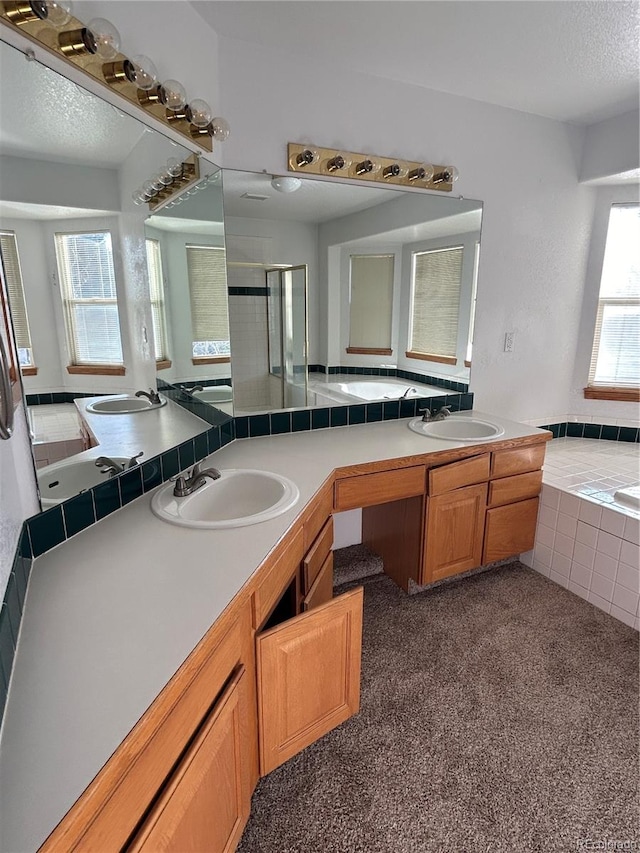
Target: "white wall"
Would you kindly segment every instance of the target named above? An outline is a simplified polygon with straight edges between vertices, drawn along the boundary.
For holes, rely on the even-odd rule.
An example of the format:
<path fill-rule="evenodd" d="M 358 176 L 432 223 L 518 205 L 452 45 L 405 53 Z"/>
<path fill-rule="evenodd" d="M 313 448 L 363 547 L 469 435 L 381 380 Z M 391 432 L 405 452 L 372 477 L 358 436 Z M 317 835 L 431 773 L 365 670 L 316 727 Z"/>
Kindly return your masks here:
<path fill-rule="evenodd" d="M 580 172 L 580 181 L 597 180 L 614 175 L 640 169 L 640 115 L 637 110 L 589 126 L 586 130 L 585 143 Z"/>
<path fill-rule="evenodd" d="M 231 168 L 280 172 L 286 169 L 286 142 L 303 141 L 418 160 L 455 164 L 462 175 L 454 191 L 484 202 L 476 332 L 471 380 L 478 408 L 521 419 L 535 418 L 542 405 L 565 408 L 572 380 L 593 205 L 593 190 L 577 183 L 584 131 L 577 127 L 409 85 L 306 63 L 302 74 L 299 61 L 240 41 L 219 37 L 222 108 L 234 131 L 226 152 L 225 165 Z M 516 332 L 514 353 L 503 353 L 504 332 Z"/>

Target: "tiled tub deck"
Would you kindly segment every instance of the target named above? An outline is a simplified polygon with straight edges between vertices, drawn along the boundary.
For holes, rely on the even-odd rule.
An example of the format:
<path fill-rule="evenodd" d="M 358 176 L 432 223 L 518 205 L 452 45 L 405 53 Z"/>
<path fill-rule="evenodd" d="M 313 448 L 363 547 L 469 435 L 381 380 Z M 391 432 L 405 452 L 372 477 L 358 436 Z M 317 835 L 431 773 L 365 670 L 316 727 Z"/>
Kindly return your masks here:
<path fill-rule="evenodd" d="M 543 474 L 543 487 L 534 550 L 520 556 L 523 562 L 618 619 L 639 630 L 640 571 L 640 510 L 615 499 L 615 492 L 638 484 L 640 480 L 640 458 L 638 444 L 578 438 L 557 438 L 548 443 Z"/>

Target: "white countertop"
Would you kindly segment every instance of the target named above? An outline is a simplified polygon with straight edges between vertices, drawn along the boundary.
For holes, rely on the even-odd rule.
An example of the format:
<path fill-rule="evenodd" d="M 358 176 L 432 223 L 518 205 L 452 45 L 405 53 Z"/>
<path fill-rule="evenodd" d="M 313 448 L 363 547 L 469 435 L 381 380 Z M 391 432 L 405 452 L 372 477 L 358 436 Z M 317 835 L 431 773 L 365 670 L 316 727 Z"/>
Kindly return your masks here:
<path fill-rule="evenodd" d="M 36 850 L 79 796 L 209 628 L 281 538 L 334 468 L 458 448 L 469 443 L 433 439 L 411 432 L 403 420 L 236 441 L 211 456 L 209 461 L 218 468 L 251 468 L 274 471 L 293 480 L 301 490 L 299 504 L 280 517 L 253 526 L 226 530 L 200 530 L 175 527 L 151 515 L 150 492 L 34 561 L 0 742 L 0 851 L 15 853 Z M 541 434 L 543 430 L 470 411 L 456 417 L 479 416 L 506 428 L 499 441 Z M 140 414 L 141 422 L 154 413 Z"/>

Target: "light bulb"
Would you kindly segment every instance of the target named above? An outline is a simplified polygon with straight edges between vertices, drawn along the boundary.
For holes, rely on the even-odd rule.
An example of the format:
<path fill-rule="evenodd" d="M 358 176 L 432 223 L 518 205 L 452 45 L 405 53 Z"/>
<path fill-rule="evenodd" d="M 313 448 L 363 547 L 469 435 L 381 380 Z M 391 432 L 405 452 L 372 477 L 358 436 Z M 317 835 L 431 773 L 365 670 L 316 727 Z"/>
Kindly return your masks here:
<path fill-rule="evenodd" d="M 70 20 L 72 16 L 72 5 L 71 0 L 46 0 L 47 20 L 53 25 L 60 28 L 66 25 Z"/>
<path fill-rule="evenodd" d="M 386 179 L 393 178 L 397 178 L 401 176 L 403 172 L 401 167 L 398 163 L 394 163 L 385 167 L 382 171 L 382 177 Z"/>
<path fill-rule="evenodd" d="M 202 99 L 195 99 L 189 103 L 189 108 L 191 116 L 191 123 L 198 128 L 206 128 L 212 120 L 212 110 L 208 103 Z"/>
<path fill-rule="evenodd" d="M 351 165 L 351 161 L 342 154 L 337 154 L 331 158 L 327 162 L 327 168 L 329 172 L 334 172 L 342 170 L 349 167 Z"/>
<path fill-rule="evenodd" d="M 142 187 L 142 191 L 147 199 L 152 198 L 156 193 L 156 189 L 151 181 L 146 181 Z"/>
<path fill-rule="evenodd" d="M 187 101 L 186 92 L 180 81 L 170 79 L 162 83 L 160 98 L 164 106 L 171 110 L 176 111 L 181 109 L 186 105 Z"/>
<path fill-rule="evenodd" d="M 418 181 L 423 181 L 428 182 L 432 181 L 434 172 L 433 167 L 429 164 L 423 164 L 409 171 L 407 176 L 409 180 L 413 182 Z"/>
<path fill-rule="evenodd" d="M 159 192 L 163 190 L 165 186 L 161 178 L 161 175 L 158 174 L 153 176 L 149 182 L 153 185 L 155 192 Z"/>
<path fill-rule="evenodd" d="M 211 121 L 209 125 L 211 136 L 219 142 L 223 142 L 229 138 L 231 130 L 230 126 L 226 119 L 219 117 L 214 117 Z"/>
<path fill-rule="evenodd" d="M 170 186 L 173 181 L 173 177 L 167 170 L 160 172 L 157 179 L 161 182 L 164 187 Z"/>
<path fill-rule="evenodd" d="M 114 60 L 119 53 L 121 41 L 119 32 L 110 22 L 102 18 L 95 18 L 89 22 L 87 26 L 95 38 L 98 56 L 106 60 Z"/>
<path fill-rule="evenodd" d="M 306 167 L 316 162 L 319 158 L 318 152 L 310 148 L 306 148 L 297 155 L 295 159 L 295 162 L 298 167 Z"/>
<path fill-rule="evenodd" d="M 355 165 L 355 173 L 358 175 L 371 174 L 375 174 L 381 167 L 368 157 L 361 161 Z"/>
<path fill-rule="evenodd" d="M 131 60 L 134 67 L 134 82 L 138 88 L 148 92 L 156 86 L 158 79 L 158 73 L 154 64 L 150 58 L 144 55 L 135 55 Z"/>
<path fill-rule="evenodd" d="M 172 157 L 168 159 L 166 164 L 168 173 L 173 177 L 177 177 L 181 176 L 183 167 L 182 163 L 177 157 Z"/>
<path fill-rule="evenodd" d="M 459 175 L 458 170 L 452 166 L 446 166 L 442 168 L 443 169 L 432 177 L 433 183 L 454 183 L 458 179 Z"/>

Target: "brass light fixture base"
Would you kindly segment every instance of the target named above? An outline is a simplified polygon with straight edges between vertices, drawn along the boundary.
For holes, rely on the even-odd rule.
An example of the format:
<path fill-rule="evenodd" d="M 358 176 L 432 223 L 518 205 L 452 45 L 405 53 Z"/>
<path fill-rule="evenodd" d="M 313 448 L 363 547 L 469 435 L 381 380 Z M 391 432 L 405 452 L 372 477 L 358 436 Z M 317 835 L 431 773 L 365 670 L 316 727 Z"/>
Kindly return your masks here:
<path fill-rule="evenodd" d="M 95 39 L 83 22 L 73 17 L 60 29 L 48 21 L 44 3 L 39 0 L 4 0 L 0 5 L 0 24 L 20 33 L 36 45 L 57 56 L 88 75 L 110 91 L 124 98 L 138 109 L 155 118 L 166 127 L 170 127 L 194 145 L 208 152 L 213 151 L 213 141 L 210 133 L 192 134 L 189 123 L 185 121 L 168 121 L 165 107 L 154 97 L 155 91 L 145 92 L 131 82 L 128 75 L 130 62 L 126 56 L 120 53 L 107 64 L 96 52 L 94 47 Z"/>
<path fill-rule="evenodd" d="M 312 174 L 407 187 L 417 187 L 442 192 L 452 192 L 453 180 L 449 180 L 448 166 L 432 164 L 432 176 L 427 180 L 416 178 L 420 170 L 424 171 L 425 163 L 415 162 L 354 152 L 349 152 L 339 149 L 329 149 L 309 144 L 288 143 L 287 159 L 289 172 Z M 337 169 L 341 161 L 344 165 Z"/>

